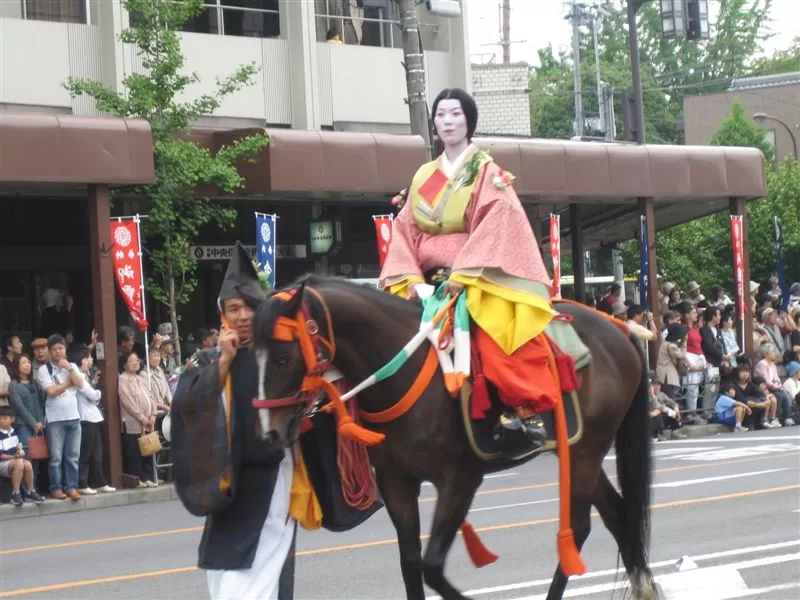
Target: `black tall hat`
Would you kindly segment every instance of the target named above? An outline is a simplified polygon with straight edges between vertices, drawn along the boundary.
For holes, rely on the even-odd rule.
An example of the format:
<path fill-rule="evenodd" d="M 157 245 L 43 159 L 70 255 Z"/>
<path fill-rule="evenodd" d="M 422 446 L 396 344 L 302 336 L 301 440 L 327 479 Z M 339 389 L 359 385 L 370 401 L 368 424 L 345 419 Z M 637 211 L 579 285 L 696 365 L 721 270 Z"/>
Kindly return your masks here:
<path fill-rule="evenodd" d="M 256 309 L 266 298 L 265 293 L 260 283 L 257 272 L 247 252 L 241 242 L 237 241 L 222 284 L 218 300 L 218 305 L 221 312 L 224 300 L 240 298 L 251 308 Z"/>

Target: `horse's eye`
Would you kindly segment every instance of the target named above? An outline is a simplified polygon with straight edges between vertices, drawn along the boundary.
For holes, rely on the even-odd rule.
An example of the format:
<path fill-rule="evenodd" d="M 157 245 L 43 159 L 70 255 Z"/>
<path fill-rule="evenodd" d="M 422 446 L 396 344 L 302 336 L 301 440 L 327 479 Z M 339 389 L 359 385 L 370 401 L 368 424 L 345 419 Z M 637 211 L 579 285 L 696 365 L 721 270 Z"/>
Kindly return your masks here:
<path fill-rule="evenodd" d="M 275 359 L 275 364 L 279 367 L 286 367 L 289 363 L 291 359 L 291 355 L 288 353 L 280 353 Z"/>

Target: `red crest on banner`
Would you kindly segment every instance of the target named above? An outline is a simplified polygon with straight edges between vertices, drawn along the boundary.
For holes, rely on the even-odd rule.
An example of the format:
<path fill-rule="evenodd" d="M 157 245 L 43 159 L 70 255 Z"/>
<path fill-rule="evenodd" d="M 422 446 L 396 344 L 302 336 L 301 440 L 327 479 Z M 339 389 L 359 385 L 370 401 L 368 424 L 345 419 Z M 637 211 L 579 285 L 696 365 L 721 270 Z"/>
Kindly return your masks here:
<path fill-rule="evenodd" d="M 137 223 L 132 219 L 118 221 L 112 221 L 110 225 L 112 246 L 111 252 L 114 272 L 118 287 L 132 317 L 142 332 L 147 330 L 148 324 L 144 317 L 144 311 L 142 293 L 142 277 L 140 257 L 140 243 Z"/>
<path fill-rule="evenodd" d="M 560 279 L 561 273 L 561 265 L 560 226 L 560 215 L 550 214 L 550 249 L 552 260 L 553 278 L 551 290 L 552 297 L 561 297 L 561 291 Z"/>
<path fill-rule="evenodd" d="M 745 301 L 745 291 L 743 253 L 743 235 L 742 216 L 738 215 L 731 215 L 731 239 L 734 267 L 734 274 L 736 290 L 736 304 L 737 310 L 740 320 L 744 320 L 744 315 L 747 310 L 747 304 Z"/>
<path fill-rule="evenodd" d="M 391 242 L 392 234 L 393 218 L 390 216 L 373 216 L 376 233 L 380 266 L 382 267 L 386 259 Z"/>

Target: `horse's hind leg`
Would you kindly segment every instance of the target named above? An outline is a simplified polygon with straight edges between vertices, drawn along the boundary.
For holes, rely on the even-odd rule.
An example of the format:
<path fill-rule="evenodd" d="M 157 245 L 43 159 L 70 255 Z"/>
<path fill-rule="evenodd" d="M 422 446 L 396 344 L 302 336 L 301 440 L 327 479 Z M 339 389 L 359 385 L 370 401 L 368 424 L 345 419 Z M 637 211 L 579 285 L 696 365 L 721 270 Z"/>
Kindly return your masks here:
<path fill-rule="evenodd" d="M 471 473 L 468 469 L 460 470 L 456 469 L 447 474 L 450 480 L 441 485 L 437 485 L 437 499 L 430 537 L 423 559 L 423 573 L 425 583 L 440 595 L 443 600 L 461 600 L 466 598 L 444 577 L 444 569 L 446 558 L 458 530 L 467 515 L 474 495 L 482 480 L 482 475 L 478 472 Z"/>
<path fill-rule="evenodd" d="M 420 532 L 420 524 L 418 498 L 420 489 L 420 482 L 391 467 L 376 470 L 376 479 L 388 513 L 396 530 L 400 555 L 401 570 L 408 600 L 424 600 L 425 596 L 423 583 Z"/>
<path fill-rule="evenodd" d="M 611 483 L 606 473 L 602 471 L 595 496 L 594 503 L 597 508 L 603 522 L 616 541 L 627 573 L 631 583 L 632 596 L 636 600 L 647 600 L 655 597 L 654 584 L 652 577 L 646 564 L 634 564 L 634 560 L 630 556 L 624 531 L 623 516 L 624 507 L 623 499 Z"/>
<path fill-rule="evenodd" d="M 591 500 L 587 495 L 583 494 L 578 495 L 573 491 L 571 499 L 571 520 L 576 546 L 580 550 L 591 532 Z M 559 564 L 556 569 L 555 573 L 547 594 L 546 600 L 561 600 L 568 582 L 568 578 L 563 572 Z"/>

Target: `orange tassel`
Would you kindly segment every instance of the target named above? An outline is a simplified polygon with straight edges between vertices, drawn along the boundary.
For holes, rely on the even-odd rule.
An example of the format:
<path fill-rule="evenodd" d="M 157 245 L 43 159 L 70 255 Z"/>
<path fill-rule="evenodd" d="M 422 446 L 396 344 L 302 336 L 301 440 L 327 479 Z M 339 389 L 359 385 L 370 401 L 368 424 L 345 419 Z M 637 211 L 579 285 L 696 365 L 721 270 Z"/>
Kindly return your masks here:
<path fill-rule="evenodd" d="M 377 445 L 385 440 L 385 435 L 371 431 L 355 423 L 349 414 L 345 405 L 341 398 L 339 391 L 333 384 L 326 380 L 321 378 L 318 383 L 325 391 L 334 407 L 338 424 L 338 431 L 343 438 L 348 439 L 369 446 Z"/>
<path fill-rule="evenodd" d="M 486 548 L 483 544 L 472 526 L 468 522 L 464 521 L 460 527 L 467 551 L 471 560 L 476 568 L 480 568 L 495 562 L 499 557 Z"/>
<path fill-rule="evenodd" d="M 558 531 L 557 541 L 557 545 L 560 567 L 565 576 L 581 575 L 586 573 L 586 567 L 576 546 L 572 529 Z"/>

